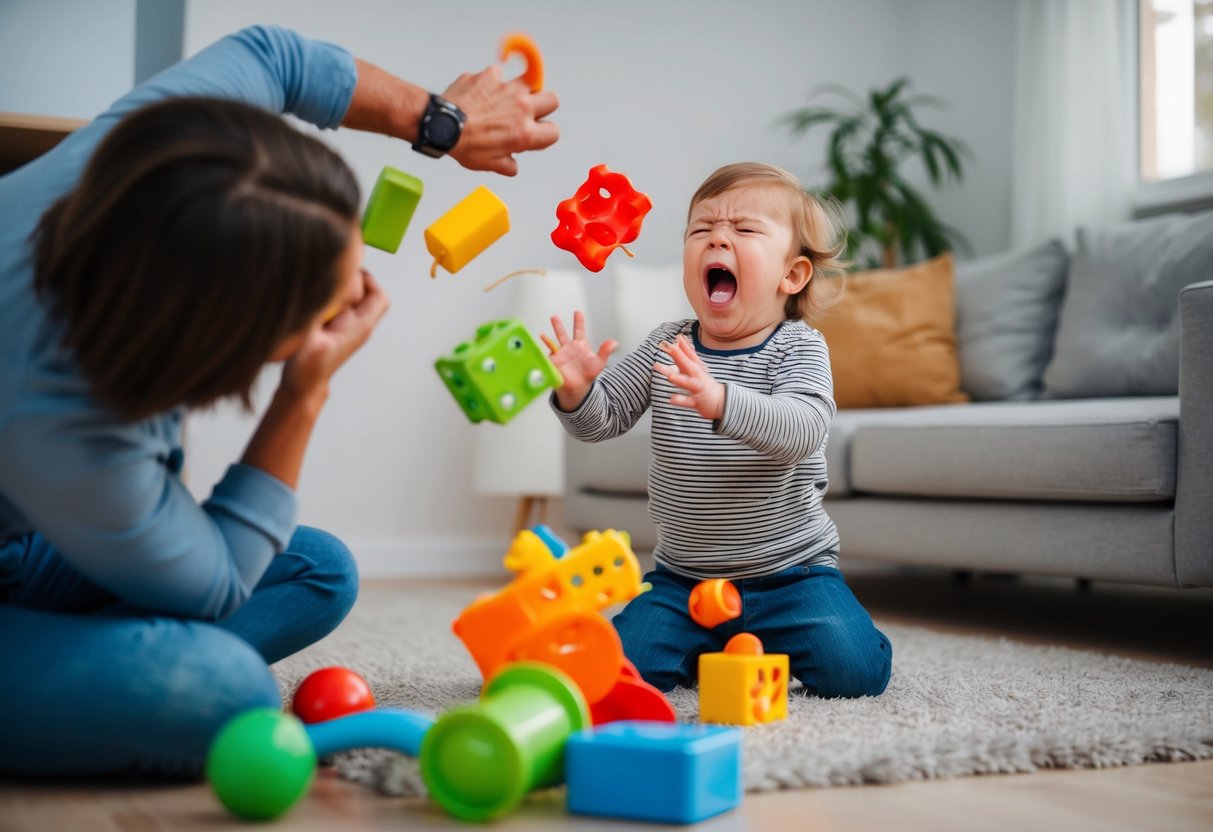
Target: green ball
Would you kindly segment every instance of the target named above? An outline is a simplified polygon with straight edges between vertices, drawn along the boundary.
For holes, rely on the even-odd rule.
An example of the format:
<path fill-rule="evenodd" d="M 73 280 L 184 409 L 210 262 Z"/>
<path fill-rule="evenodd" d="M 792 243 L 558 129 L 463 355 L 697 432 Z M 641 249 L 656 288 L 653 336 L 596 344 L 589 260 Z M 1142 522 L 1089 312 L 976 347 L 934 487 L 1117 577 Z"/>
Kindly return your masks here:
<path fill-rule="evenodd" d="M 316 767 L 316 757 L 313 745 L 302 722 L 292 715 L 270 708 L 258 708 L 243 712 L 227 722 L 213 741 L 207 757 L 206 774 L 219 799 L 231 812 L 245 819 L 262 820 L 274 818 L 290 809 L 310 786 Z"/>

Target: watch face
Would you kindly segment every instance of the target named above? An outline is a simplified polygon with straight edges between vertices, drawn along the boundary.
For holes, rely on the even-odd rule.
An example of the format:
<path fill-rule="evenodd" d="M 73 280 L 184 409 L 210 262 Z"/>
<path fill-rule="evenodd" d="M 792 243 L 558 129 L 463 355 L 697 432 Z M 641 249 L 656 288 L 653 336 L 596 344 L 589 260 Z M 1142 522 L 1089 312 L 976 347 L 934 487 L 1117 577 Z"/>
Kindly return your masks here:
<path fill-rule="evenodd" d="M 459 125 L 456 119 L 451 114 L 444 111 L 438 111 L 432 114 L 428 127 L 427 136 L 430 144 L 437 149 L 446 150 L 451 148 L 454 144 L 459 132 Z"/>

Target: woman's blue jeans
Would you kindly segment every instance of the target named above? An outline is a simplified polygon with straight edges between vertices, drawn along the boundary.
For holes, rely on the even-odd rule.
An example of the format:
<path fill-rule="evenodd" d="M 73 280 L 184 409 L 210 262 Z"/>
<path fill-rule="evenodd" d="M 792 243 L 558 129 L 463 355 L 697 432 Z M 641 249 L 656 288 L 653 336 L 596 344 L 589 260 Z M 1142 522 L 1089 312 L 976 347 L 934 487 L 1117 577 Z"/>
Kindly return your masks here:
<path fill-rule="evenodd" d="M 134 773 L 195 777 L 201 773 L 209 744 L 220 726 L 230 717 L 253 706 L 281 707 L 279 689 L 268 665 L 317 641 L 337 627 L 357 597 L 357 570 L 349 550 L 334 535 L 300 526 L 285 551 L 275 558 L 247 602 L 227 618 L 213 623 L 143 613 L 120 601 L 79 573 L 37 534 L 0 543 L 0 775 L 69 776 Z"/>
<path fill-rule="evenodd" d="M 688 598 L 699 579 L 683 577 L 660 565 L 644 577 L 654 588 L 632 600 L 614 620 L 626 654 L 645 680 L 664 691 L 695 684 L 700 654 L 720 651 L 731 636 L 745 631 L 760 637 L 766 653 L 788 654 L 791 674 L 811 693 L 827 698 L 878 695 L 885 690 L 891 674 L 892 646 L 854 596 L 838 569 L 821 566 L 795 566 L 767 577 L 733 580 L 742 598 L 742 616 L 709 630 L 697 624 L 688 613 Z"/>

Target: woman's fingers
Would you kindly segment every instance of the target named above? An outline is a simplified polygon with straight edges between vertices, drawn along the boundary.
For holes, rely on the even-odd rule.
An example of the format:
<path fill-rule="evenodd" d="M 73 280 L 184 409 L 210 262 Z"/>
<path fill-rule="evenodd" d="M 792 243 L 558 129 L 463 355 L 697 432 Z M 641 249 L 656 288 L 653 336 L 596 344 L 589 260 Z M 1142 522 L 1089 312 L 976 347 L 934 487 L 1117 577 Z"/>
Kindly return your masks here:
<path fill-rule="evenodd" d="M 542 119 L 554 112 L 559 106 L 559 101 L 557 95 L 553 91 L 547 90 L 542 90 L 531 95 L 531 104 L 535 119 L 538 120 Z"/>

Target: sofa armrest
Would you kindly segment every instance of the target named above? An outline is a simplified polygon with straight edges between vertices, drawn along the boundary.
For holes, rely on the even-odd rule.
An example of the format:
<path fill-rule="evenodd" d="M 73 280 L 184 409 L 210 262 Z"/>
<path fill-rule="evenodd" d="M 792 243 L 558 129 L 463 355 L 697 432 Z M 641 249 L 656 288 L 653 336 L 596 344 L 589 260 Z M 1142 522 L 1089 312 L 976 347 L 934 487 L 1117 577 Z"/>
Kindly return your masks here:
<path fill-rule="evenodd" d="M 1175 561 L 1177 582 L 1182 585 L 1213 586 L 1213 280 L 1188 285 L 1181 291 L 1179 312 L 1181 332 L 1179 389 L 1180 410 L 1175 518 Z"/>

